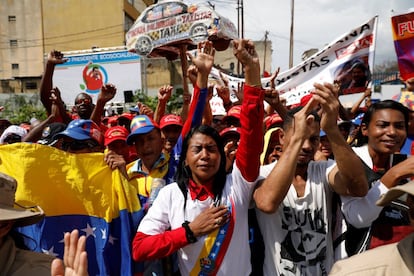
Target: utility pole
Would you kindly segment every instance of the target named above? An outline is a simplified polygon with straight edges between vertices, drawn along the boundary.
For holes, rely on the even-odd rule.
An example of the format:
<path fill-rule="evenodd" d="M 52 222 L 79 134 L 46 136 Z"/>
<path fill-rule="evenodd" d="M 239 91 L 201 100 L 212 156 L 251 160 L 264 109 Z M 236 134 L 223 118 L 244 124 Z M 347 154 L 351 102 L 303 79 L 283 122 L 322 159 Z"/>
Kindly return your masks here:
<path fill-rule="evenodd" d="M 291 19 L 290 36 L 290 40 L 289 57 L 289 68 L 292 68 L 293 66 L 293 44 L 294 38 L 293 40 L 294 30 L 294 0 L 291 0 Z"/>
<path fill-rule="evenodd" d="M 238 34 L 239 38 L 243 39 L 244 37 L 244 7 L 243 0 L 238 0 L 237 5 L 238 23 Z M 240 62 L 238 62 L 237 65 L 237 72 L 238 76 L 240 76 L 241 66 Z"/>
<path fill-rule="evenodd" d="M 269 32 L 266 29 L 265 33 L 264 44 L 264 53 L 263 68 L 263 74 L 265 73 L 266 69 L 265 70 L 266 66 L 266 59 L 267 45 L 267 41 Z"/>

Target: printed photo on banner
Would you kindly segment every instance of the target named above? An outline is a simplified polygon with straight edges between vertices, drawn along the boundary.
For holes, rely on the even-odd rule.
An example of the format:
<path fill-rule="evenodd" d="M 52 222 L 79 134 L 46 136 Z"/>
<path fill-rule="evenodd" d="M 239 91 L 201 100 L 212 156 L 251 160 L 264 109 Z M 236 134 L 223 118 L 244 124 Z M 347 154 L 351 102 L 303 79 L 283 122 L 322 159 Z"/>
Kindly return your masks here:
<path fill-rule="evenodd" d="M 369 64 L 369 55 L 367 54 L 352 59 L 348 61 L 343 63 L 333 70 L 334 81 L 340 85 L 340 94 L 342 95 L 358 93 L 364 92 L 371 80 L 371 72 Z"/>

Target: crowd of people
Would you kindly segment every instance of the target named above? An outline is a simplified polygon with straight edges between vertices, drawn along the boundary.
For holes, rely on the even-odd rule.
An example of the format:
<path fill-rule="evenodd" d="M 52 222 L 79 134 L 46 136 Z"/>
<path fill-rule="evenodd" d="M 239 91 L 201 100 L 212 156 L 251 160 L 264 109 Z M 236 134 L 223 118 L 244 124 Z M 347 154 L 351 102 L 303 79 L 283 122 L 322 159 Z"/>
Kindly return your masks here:
<path fill-rule="evenodd" d="M 410 181 L 414 175 L 413 142 L 414 130 L 412 105 L 391 100 L 370 102 L 371 91 L 369 87 L 349 111 L 340 104 L 339 97 L 345 88 L 341 83 L 315 83 L 313 91 L 294 106 L 286 106 L 274 85 L 278 70 L 271 76 L 270 87 L 262 87 L 259 59 L 253 42 L 241 38 L 232 42 L 234 55 L 243 66 L 245 78 L 238 102 L 230 101 L 230 90 L 225 79 L 218 83 L 210 83 L 209 75 L 214 63 L 215 50 L 211 42 L 199 42 L 196 56 L 187 54 L 191 62 L 186 75 L 194 88 L 193 94 L 185 98 L 181 114 L 165 114 L 166 106 L 174 88 L 169 85 L 159 88 L 157 108 L 153 111 L 144 102 L 115 118 L 105 117 L 105 106 L 115 96 L 116 86 L 110 83 L 102 84 L 95 104 L 88 93 L 78 93 L 72 112 L 68 112 L 60 96 L 61 92 L 52 82 L 55 65 L 67 62 L 60 51 L 50 51 L 40 87 L 41 100 L 49 116 L 43 121 L 34 120 L 29 128 L 12 124 L 6 119 L 0 119 L 0 144 L 35 143 L 57 148 L 70 154 L 101 153 L 110 170 L 119 170 L 127 180 L 133 180 L 144 216 L 137 223 L 137 232 L 130 244 L 134 261 L 141 264 L 135 275 L 378 275 L 414 275 L 412 232 L 411 222 L 414 218 L 414 182 Z M 41 208 L 17 206 L 14 201 L 17 184 L 13 176 L 0 175 L 0 275 L 23 275 L 32 271 L 35 275 L 87 275 L 85 240 L 77 229 L 65 235 L 64 266 L 60 260 L 24 249 L 15 227 L 38 223 L 45 215 Z M 225 114 L 212 112 L 210 101 L 213 96 L 221 98 Z M 414 93 L 414 78 L 405 81 L 407 91 Z M 353 70 L 366 70 L 359 65 L 353 65 Z M 161 178 L 166 185 L 157 186 Z M 360 106 L 365 98 L 365 107 Z"/>

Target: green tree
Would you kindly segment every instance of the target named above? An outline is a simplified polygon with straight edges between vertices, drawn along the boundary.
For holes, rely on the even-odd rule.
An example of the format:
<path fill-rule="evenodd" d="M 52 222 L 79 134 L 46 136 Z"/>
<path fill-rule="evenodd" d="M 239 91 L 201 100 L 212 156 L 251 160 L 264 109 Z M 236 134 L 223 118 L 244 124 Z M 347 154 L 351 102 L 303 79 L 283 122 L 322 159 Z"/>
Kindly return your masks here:
<path fill-rule="evenodd" d="M 13 124 L 19 124 L 23 122 L 29 122 L 31 118 L 36 118 L 40 120 L 45 120 L 47 116 L 45 109 L 42 107 L 37 106 L 35 102 L 28 100 L 23 96 L 19 95 L 14 95 L 8 99 L 3 102 L 4 110 L 2 113 L 2 117 L 7 119 Z"/>
<path fill-rule="evenodd" d="M 182 107 L 183 103 L 183 88 L 179 88 L 175 90 L 167 104 L 166 109 L 166 113 L 170 114 L 173 113 L 179 113 Z M 145 94 L 138 90 L 133 96 L 133 100 L 136 102 L 140 102 L 146 105 L 155 111 L 158 102 L 158 98 L 156 96 L 152 97 Z"/>
<path fill-rule="evenodd" d="M 398 65 L 397 61 L 385 61 L 384 63 L 378 64 L 374 66 L 374 73 L 391 73 L 399 71 Z"/>

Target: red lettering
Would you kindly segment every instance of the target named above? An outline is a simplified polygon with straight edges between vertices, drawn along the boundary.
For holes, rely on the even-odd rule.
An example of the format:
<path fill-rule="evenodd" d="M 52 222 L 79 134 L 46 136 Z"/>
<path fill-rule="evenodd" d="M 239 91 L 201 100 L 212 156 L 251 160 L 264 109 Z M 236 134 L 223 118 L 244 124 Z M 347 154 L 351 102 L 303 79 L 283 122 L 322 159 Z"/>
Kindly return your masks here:
<path fill-rule="evenodd" d="M 410 21 L 406 21 L 408 22 L 399 23 L 397 26 L 398 34 L 398 36 L 404 36 L 405 32 L 407 32 L 411 34 L 414 34 L 414 20 Z"/>
<path fill-rule="evenodd" d="M 373 40 L 373 36 L 372 34 L 365 37 L 350 44 L 335 51 L 335 53 L 337 57 L 337 59 L 340 59 L 346 56 L 351 55 L 363 49 L 368 48 L 372 45 Z"/>

